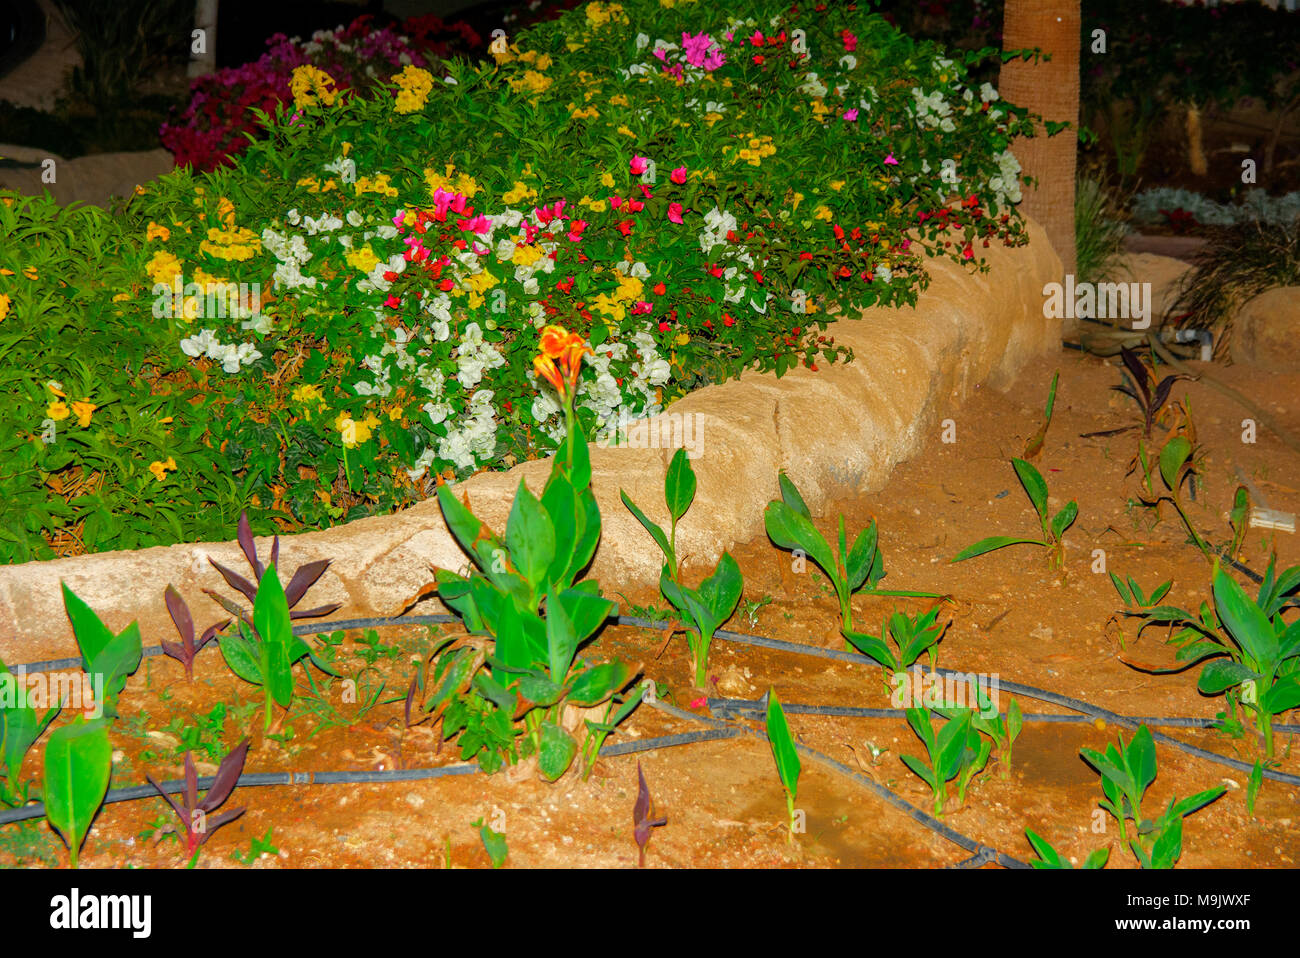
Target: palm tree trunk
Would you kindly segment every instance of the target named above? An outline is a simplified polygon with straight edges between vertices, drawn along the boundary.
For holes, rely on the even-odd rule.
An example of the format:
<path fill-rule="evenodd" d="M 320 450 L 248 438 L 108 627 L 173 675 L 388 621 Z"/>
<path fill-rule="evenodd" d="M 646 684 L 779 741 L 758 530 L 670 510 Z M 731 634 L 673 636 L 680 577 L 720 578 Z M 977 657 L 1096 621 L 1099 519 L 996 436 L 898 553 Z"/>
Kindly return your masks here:
<path fill-rule="evenodd" d="M 1071 126 L 1049 139 L 1041 128 L 1035 137 L 1017 139 L 1011 146 L 1026 175 L 1038 179 L 1037 187 L 1026 188 L 1020 210 L 1042 224 L 1069 274 L 1075 269 L 1074 200 L 1080 81 L 1079 69 L 1081 20 L 1080 0 L 1006 0 L 1004 12 L 1003 50 L 1040 48 L 1051 60 L 1027 61 L 1017 58 L 1002 65 L 998 92 L 1008 101 L 1055 122 L 1069 122 Z"/>

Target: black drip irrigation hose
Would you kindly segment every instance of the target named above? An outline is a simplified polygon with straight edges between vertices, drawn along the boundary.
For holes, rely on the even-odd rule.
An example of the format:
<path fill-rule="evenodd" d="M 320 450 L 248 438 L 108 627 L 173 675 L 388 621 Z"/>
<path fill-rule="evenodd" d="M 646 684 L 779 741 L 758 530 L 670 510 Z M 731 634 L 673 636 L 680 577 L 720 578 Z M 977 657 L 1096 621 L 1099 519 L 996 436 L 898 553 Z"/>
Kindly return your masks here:
<path fill-rule="evenodd" d="M 788 714 L 801 714 L 846 717 L 890 719 L 905 718 L 907 710 L 899 708 L 875 708 L 840 706 L 809 705 L 782 703 L 782 710 Z M 767 706 L 765 699 L 707 698 L 707 705 L 710 711 L 724 717 L 731 713 L 746 714 L 764 712 Z M 1221 720 L 1190 717 L 1152 717 L 1128 716 L 1129 720 L 1152 727 L 1216 729 Z M 1027 722 L 1070 724 L 1090 724 L 1095 720 L 1086 715 L 1073 714 L 1022 713 L 1022 719 Z M 1273 729 L 1284 734 L 1300 733 L 1300 725 L 1288 724 L 1276 724 Z"/>
<path fill-rule="evenodd" d="M 241 775 L 235 787 L 320 785 L 337 784 L 383 784 L 478 774 L 482 769 L 473 763 L 427 768 L 314 772 L 252 773 Z M 598 754 L 602 757 L 613 757 L 664 748 L 739 737 L 746 731 L 733 725 L 687 733 L 678 733 L 637 741 L 629 741 L 603 747 Z M 158 797 L 158 791 L 150 784 L 109 790 L 102 804 L 110 804 Z M 17 808 L 0 811 L 0 826 L 20 821 L 45 817 L 44 803 L 33 803 Z M 184 780 L 173 780 L 160 783 L 162 790 L 170 794 L 182 794 L 187 786 Z M 198 790 L 205 791 L 215 783 L 215 777 L 204 777 L 197 780 Z"/>
<path fill-rule="evenodd" d="M 973 857 L 948 867 L 961 868 L 976 867 L 980 864 L 992 862 L 1011 869 L 1023 869 L 1031 867 L 1025 862 L 986 846 L 958 831 L 913 805 L 892 791 L 831 757 L 796 741 L 795 748 L 800 753 L 861 785 L 881 799 L 946 840 L 972 853 Z M 663 702 L 653 701 L 646 704 L 674 717 L 705 723 L 717 729 L 733 729 L 764 742 L 769 741 L 765 733 L 757 729 L 734 726 L 718 720 L 686 711 Z"/>

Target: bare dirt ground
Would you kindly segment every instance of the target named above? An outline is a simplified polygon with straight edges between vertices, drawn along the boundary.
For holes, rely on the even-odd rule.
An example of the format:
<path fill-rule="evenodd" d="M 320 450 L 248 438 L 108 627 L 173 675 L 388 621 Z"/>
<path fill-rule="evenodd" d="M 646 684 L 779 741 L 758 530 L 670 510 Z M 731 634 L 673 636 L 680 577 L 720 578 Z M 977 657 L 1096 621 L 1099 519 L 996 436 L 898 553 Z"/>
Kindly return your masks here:
<path fill-rule="evenodd" d="M 1034 365 L 1007 394 L 984 390 L 952 412 L 957 441 L 934 439 L 881 490 L 834 504 L 817 523 L 828 534 L 842 511 L 852 536 L 875 517 L 888 576 L 881 587 L 944 593 L 948 628 L 938 647 L 938 666 L 983 673 L 1069 695 L 1127 715 L 1214 717 L 1224 702 L 1196 692 L 1197 667 L 1175 675 L 1147 675 L 1119 661 L 1121 633 L 1129 658 L 1150 664 L 1173 661 L 1162 630 L 1112 618 L 1121 604 L 1106 575 L 1093 570 L 1102 549 L 1107 569 L 1133 576 L 1146 589 L 1172 578 L 1169 603 L 1193 609 L 1210 597 L 1211 570 L 1167 505 L 1158 514 L 1136 503 L 1136 477 L 1126 474 L 1138 433 L 1080 438 L 1135 423 L 1136 407 L 1109 387 L 1121 382 L 1117 363 L 1067 351 Z M 588 781 L 475 775 L 399 784 L 237 789 L 230 804 L 247 806 L 245 816 L 211 836 L 198 867 L 235 866 L 230 854 L 270 831 L 277 853 L 263 855 L 252 867 L 486 867 L 489 861 L 472 823 L 481 817 L 505 827 L 511 866 L 636 866 L 631 810 L 637 793 L 637 757 L 601 759 Z M 669 820 L 650 840 L 646 865 L 657 867 L 942 866 L 970 855 L 845 778 L 805 759 L 798 800 L 807 831 L 787 841 L 784 797 L 767 744 L 747 737 L 646 752 L 639 756 L 658 812 Z M 278 740 L 262 736 L 259 690 L 234 680 L 215 651 L 202 654 L 192 687 L 175 661 L 151 658 L 128 686 L 115 732 L 115 787 L 178 774 L 186 740 L 216 758 L 251 731 L 247 772 L 412 768 L 455 763 L 458 755 L 425 726 L 403 731 L 402 698 L 427 634 L 423 628 L 384 628 L 374 649 L 350 638 L 341 658 L 364 691 L 388 682 L 373 710 L 332 701 L 344 722 L 326 723 L 308 714 L 301 695 Z M 1112 846 L 1110 867 L 1137 867 L 1113 820 L 1098 812 L 1100 777 L 1078 754 L 1081 747 L 1102 749 L 1122 731 L 1114 726 L 1026 723 L 1006 781 L 994 759 L 960 806 L 951 800 L 943 821 L 959 831 L 1024 861 L 1033 856 L 1023 833 L 1030 827 L 1078 862 L 1094 848 Z M 1186 820 L 1181 867 L 1292 867 L 1300 853 L 1296 787 L 1265 781 L 1252 818 L 1246 811 L 1246 774 L 1160 745 L 1159 771 L 1144 810 L 1228 781 L 1225 797 Z M 1300 512 L 1300 458 L 1261 426 L 1255 443 L 1243 442 L 1243 411 L 1202 383 L 1178 383 L 1172 397 L 1190 399 L 1199 445 L 1197 495 L 1188 515 L 1215 546 L 1231 537 L 1226 515 L 1243 472 L 1271 509 Z M 708 694 L 756 698 L 773 686 L 784 703 L 889 707 L 880 667 L 793 655 L 717 641 L 710 661 Z M 729 629 L 841 649 L 834 592 L 813 566 L 803 575 L 764 537 L 733 548 L 745 577 L 745 597 Z M 928 810 L 928 788 L 899 761 L 924 749 L 903 720 L 790 716 L 796 737 Z M 1065 570 L 1054 571 L 1042 549 L 1020 545 L 961 563 L 949 561 L 961 548 L 988 535 L 1034 535 L 1037 521 L 1009 463 L 1040 425 L 1049 380 L 1061 370 L 1056 412 L 1038 465 L 1049 485 L 1052 509 L 1077 499 L 1080 517 L 1066 535 Z M 186 859 L 177 843 L 148 834 L 168 811 L 160 798 L 104 807 L 82 853 L 84 865 L 177 867 Z M 673 703 L 704 714 L 683 638 L 630 627 L 610 627 L 597 640 L 597 655 L 640 661 Z M 1263 375 L 1243 366 L 1212 369 L 1300 435 L 1300 375 Z M 60 843 L 42 823 L 0 827 L 0 865 L 66 863 Z M 1280 568 L 1300 564 L 1297 535 L 1251 529 L 1240 558 L 1261 573 L 1275 548 Z M 1253 733 L 1237 740 L 1215 730 L 1167 729 L 1174 738 L 1250 763 L 1262 752 Z M 642 706 L 610 743 L 694 729 L 694 725 Z M 892 609 L 925 610 L 932 600 L 855 596 L 857 628 L 872 632 Z M 604 583 L 606 594 L 624 594 L 623 614 L 666 606 L 652 591 Z M 1291 736 L 1278 735 L 1279 770 L 1300 774 Z M 1026 714 L 1063 710 L 1017 696 Z M 39 777 L 39 747 L 23 769 L 26 777 Z M 686 559 L 688 581 L 709 571 Z"/>

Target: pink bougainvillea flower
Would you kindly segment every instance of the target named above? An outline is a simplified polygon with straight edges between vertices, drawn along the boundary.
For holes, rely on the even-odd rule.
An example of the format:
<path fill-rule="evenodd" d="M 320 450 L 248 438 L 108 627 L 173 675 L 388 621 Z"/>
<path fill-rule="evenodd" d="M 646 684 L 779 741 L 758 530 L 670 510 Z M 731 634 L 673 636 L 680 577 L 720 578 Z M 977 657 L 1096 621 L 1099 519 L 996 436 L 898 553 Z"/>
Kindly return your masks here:
<path fill-rule="evenodd" d="M 669 204 L 667 215 L 668 221 L 678 224 L 682 224 L 683 220 L 682 216 L 683 212 L 683 206 L 679 203 L 674 202 Z"/>
<path fill-rule="evenodd" d="M 491 231 L 491 221 L 484 215 L 480 214 L 471 218 L 462 218 L 458 220 L 458 224 L 459 228 L 465 231 L 471 231 L 477 234 L 483 234 Z"/>
<path fill-rule="evenodd" d="M 662 61 L 666 61 L 666 50 L 657 47 L 652 54 Z"/>
<path fill-rule="evenodd" d="M 723 64 L 724 58 L 720 48 L 716 47 L 715 42 L 707 33 L 702 31 L 695 36 L 683 31 L 682 36 L 683 50 L 688 63 L 711 72 Z"/>
<path fill-rule="evenodd" d="M 850 31 L 846 29 L 841 32 L 841 38 L 846 52 L 855 52 L 857 45 L 857 37 Z"/>
<path fill-rule="evenodd" d="M 401 303 L 400 299 L 394 295 L 390 295 L 385 302 L 385 306 L 396 309 L 400 307 Z"/>
<path fill-rule="evenodd" d="M 581 238 L 583 232 L 589 224 L 584 220 L 571 220 L 569 226 L 567 237 L 571 242 L 578 242 Z"/>
<path fill-rule="evenodd" d="M 704 708 L 707 704 L 707 697 L 702 696 L 690 701 L 690 708 Z"/>
<path fill-rule="evenodd" d="M 625 237 L 630 235 L 635 221 L 629 219 L 621 221 L 616 225 L 619 230 Z"/>
<path fill-rule="evenodd" d="M 855 122 L 858 118 L 859 112 L 857 108 L 850 108 L 843 113 L 843 119 L 847 122 Z"/>
<path fill-rule="evenodd" d="M 653 304 L 646 301 L 637 301 L 633 306 L 631 312 L 634 314 L 650 314 L 653 310 Z"/>
<path fill-rule="evenodd" d="M 639 187 L 645 199 L 650 199 L 654 197 L 650 189 L 650 187 L 644 184 L 639 184 Z"/>
<path fill-rule="evenodd" d="M 630 172 L 634 175 L 638 176 L 644 173 L 648 167 L 648 162 L 645 157 L 637 155 L 632 158 L 630 162 Z"/>
<path fill-rule="evenodd" d="M 669 331 L 670 327 L 670 322 L 662 321 L 658 324 L 658 328 L 661 333 Z"/>
<path fill-rule="evenodd" d="M 399 208 L 392 220 L 395 226 L 399 228 L 399 229 L 403 227 L 406 212 L 404 208 Z"/>
<path fill-rule="evenodd" d="M 883 161 L 884 165 L 899 165 L 899 161 L 895 158 L 891 151 Z"/>
<path fill-rule="evenodd" d="M 755 30 L 754 34 L 750 38 L 751 45 L 758 47 L 763 44 L 763 35 L 761 31 Z"/>
<path fill-rule="evenodd" d="M 639 212 L 644 209 L 645 204 L 641 201 L 629 198 L 626 202 L 629 212 Z"/>
<path fill-rule="evenodd" d="M 679 185 L 686 183 L 687 168 L 683 166 L 672 170 L 670 174 L 670 181 Z"/>
<path fill-rule="evenodd" d="M 611 196 L 609 200 L 611 207 L 616 210 L 620 208 L 623 202 L 622 198 L 618 196 Z"/>

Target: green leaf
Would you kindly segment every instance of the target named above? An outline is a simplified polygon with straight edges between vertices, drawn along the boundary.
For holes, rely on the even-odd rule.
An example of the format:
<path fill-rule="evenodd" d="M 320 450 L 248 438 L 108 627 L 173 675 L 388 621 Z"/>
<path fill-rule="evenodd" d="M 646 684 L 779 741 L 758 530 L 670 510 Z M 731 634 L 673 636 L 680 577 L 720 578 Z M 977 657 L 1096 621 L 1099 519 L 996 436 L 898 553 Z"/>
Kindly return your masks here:
<path fill-rule="evenodd" d="M 1271 624 L 1265 614 L 1221 568 L 1217 568 L 1214 575 L 1213 590 L 1217 615 L 1237 643 L 1264 672 L 1272 672 L 1278 661 L 1278 640 Z"/>
<path fill-rule="evenodd" d="M 1258 705 L 1265 714 L 1274 715 L 1300 706 L 1300 682 L 1294 675 L 1280 679 L 1259 697 Z"/>
<path fill-rule="evenodd" d="M 956 562 L 976 557 L 1009 546 L 1019 544 L 1032 544 L 1042 546 L 1047 545 L 1043 541 L 1005 536 L 996 536 L 981 540 L 960 551 L 951 561 Z"/>
<path fill-rule="evenodd" d="M 845 561 L 848 589 L 852 593 L 862 586 L 866 581 L 877 553 L 878 534 L 876 521 L 872 520 L 869 526 L 856 539 Z"/>
<path fill-rule="evenodd" d="M 1257 673 L 1240 663 L 1224 659 L 1217 659 L 1206 664 L 1203 668 L 1197 683 L 1198 691 L 1208 695 L 1216 695 L 1245 681 L 1257 680 L 1259 677 Z"/>
<path fill-rule="evenodd" d="M 245 623 L 238 621 L 239 633 L 229 632 L 218 636 L 219 647 L 228 666 L 238 677 L 253 684 L 262 685 L 264 680 L 262 675 L 260 653 L 255 643 L 247 636 Z"/>
<path fill-rule="evenodd" d="M 732 615 L 740 600 L 743 590 L 743 579 L 738 565 L 729 552 L 724 552 L 713 574 L 704 580 L 699 586 L 698 595 L 716 623 L 720 625 Z"/>
<path fill-rule="evenodd" d="M 548 660 L 551 678 L 555 683 L 564 683 L 576 652 L 578 641 L 571 621 L 563 605 L 553 591 L 547 595 L 546 614 L 546 628 L 548 647 Z"/>
<path fill-rule="evenodd" d="M 92 663 L 113 639 L 113 634 L 104 624 L 96 613 L 65 584 L 61 583 L 66 613 L 72 625 L 75 637 L 82 654 L 83 669 L 88 673 L 92 673 Z"/>
<path fill-rule="evenodd" d="M 1185 437 L 1180 435 L 1172 438 L 1161 451 L 1159 458 L 1159 467 L 1162 478 L 1171 491 L 1176 489 L 1179 482 L 1180 472 L 1190 455 L 1192 447 L 1190 441 Z"/>
<path fill-rule="evenodd" d="M 1012 458 L 1013 467 L 1028 495 L 1039 517 L 1040 524 L 1046 529 L 1047 521 L 1047 506 L 1048 492 L 1046 484 L 1040 472 L 1032 464 L 1025 460 L 1017 458 Z"/>
<path fill-rule="evenodd" d="M 505 834 L 494 831 L 480 820 L 471 824 L 480 825 L 479 834 L 482 842 L 494 869 L 503 867 L 508 855 L 508 848 Z"/>
<path fill-rule="evenodd" d="M 1026 835 L 1035 852 L 1038 856 L 1038 860 L 1029 862 L 1032 867 L 1038 869 L 1070 869 L 1071 865 L 1047 842 L 1030 829 L 1026 828 Z"/>
<path fill-rule="evenodd" d="M 811 519 L 782 502 L 770 502 L 766 508 L 764 514 L 765 529 L 770 539 L 780 548 L 788 550 L 800 549 L 819 566 L 833 580 L 838 580 L 839 576 L 829 544 L 813 524 Z"/>
<path fill-rule="evenodd" d="M 864 633 L 846 631 L 842 634 L 854 647 L 877 662 L 885 668 L 897 671 L 900 666 L 891 649 L 885 641 L 879 637 Z"/>
<path fill-rule="evenodd" d="M 766 718 L 767 734 L 774 756 L 780 780 L 791 798 L 797 797 L 797 785 L 801 769 L 801 765 L 797 750 L 784 713 L 774 689 L 770 689 Z"/>
<path fill-rule="evenodd" d="M 647 517 L 630 499 L 625 492 L 620 491 L 620 495 L 624 504 L 634 516 L 650 534 L 654 540 L 659 546 L 665 557 L 671 561 L 676 561 L 668 539 L 663 529 Z"/>
<path fill-rule="evenodd" d="M 506 543 L 513 564 L 527 581 L 535 593 L 539 590 L 556 553 L 556 538 L 552 522 L 544 507 L 527 489 L 521 477 L 506 527 Z"/>
<path fill-rule="evenodd" d="M 1059 541 L 1064 533 L 1076 519 L 1078 514 L 1078 507 L 1076 502 L 1071 500 L 1052 518 L 1051 527 L 1052 536 L 1054 541 Z"/>
<path fill-rule="evenodd" d="M 632 669 L 625 663 L 620 661 L 613 661 L 587 669 L 579 674 L 571 684 L 566 701 L 579 707 L 591 707 L 607 700 L 614 694 L 626 687 L 633 677 Z"/>
<path fill-rule="evenodd" d="M 77 868 L 79 851 L 107 791 L 111 774 L 112 750 L 106 726 L 100 721 L 86 724 L 79 721 L 53 731 L 46 746 L 44 758 L 44 797 L 47 821 L 63 836 L 69 847 L 72 867 Z"/>
<path fill-rule="evenodd" d="M 670 463 L 665 480 L 665 499 L 672 519 L 675 523 L 683 517 L 695 497 L 697 481 L 685 449 L 679 448 L 675 453 Z"/>
<path fill-rule="evenodd" d="M 811 514 L 804 500 L 794 484 L 783 470 L 779 474 L 779 486 L 783 503 L 792 511 L 806 519 L 811 520 Z"/>
<path fill-rule="evenodd" d="M 577 742 L 566 730 L 552 722 L 546 722 L 540 728 L 540 744 L 538 754 L 538 768 L 547 781 L 555 781 L 568 769 L 577 751 Z"/>

